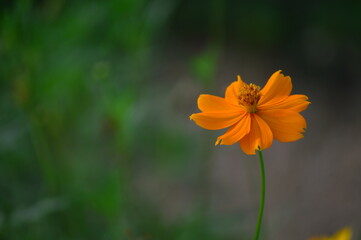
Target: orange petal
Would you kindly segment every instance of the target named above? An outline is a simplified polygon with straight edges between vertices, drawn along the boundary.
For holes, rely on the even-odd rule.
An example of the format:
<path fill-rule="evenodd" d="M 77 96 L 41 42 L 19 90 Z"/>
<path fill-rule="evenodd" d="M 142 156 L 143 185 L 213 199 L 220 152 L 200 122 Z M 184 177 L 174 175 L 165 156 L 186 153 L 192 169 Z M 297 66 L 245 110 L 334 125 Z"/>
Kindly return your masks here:
<path fill-rule="evenodd" d="M 344 228 L 339 231 L 331 237 L 324 236 L 314 237 L 309 238 L 308 240 L 351 240 L 353 233 L 352 234 L 352 229 L 349 227 L 345 227 L 347 228 Z"/>
<path fill-rule="evenodd" d="M 240 121 L 227 130 L 227 132 L 223 135 L 217 138 L 215 145 L 221 144 L 222 145 L 231 145 L 235 143 L 245 136 L 245 135 L 249 133 L 250 130 L 251 120 L 250 114 L 246 113 L 245 112 Z"/>
<path fill-rule="evenodd" d="M 297 94 L 295 95 L 291 95 L 286 98 L 280 97 L 281 98 L 276 98 L 263 104 L 258 106 L 257 109 L 260 111 L 264 110 L 277 109 L 285 109 L 292 110 L 298 112 L 304 111 L 308 106 L 310 103 L 307 96 L 305 95 L 301 95 Z"/>
<path fill-rule="evenodd" d="M 249 134 L 248 134 L 239 141 L 239 143 L 243 151 L 247 154 L 251 155 L 255 154 L 255 150 L 261 149 L 261 150 L 269 148 L 272 144 L 273 140 L 273 136 L 272 132 L 270 128 L 264 120 L 256 114 L 252 114 L 251 117 L 251 126 Z"/>
<path fill-rule="evenodd" d="M 304 118 L 300 114 L 295 111 L 283 109 L 270 109 L 272 110 L 267 110 L 256 112 L 270 127 L 272 131 L 274 138 L 279 141 L 284 142 L 290 142 L 295 141 L 303 137 L 303 133 L 306 126 L 306 122 Z"/>
<path fill-rule="evenodd" d="M 259 101 L 259 105 L 260 105 L 278 97 L 282 97 L 284 98 L 290 95 L 292 88 L 292 84 L 291 79 L 289 76 L 285 76 L 281 73 L 281 69 L 272 75 L 266 84 L 264 88 L 260 91 L 261 95 L 261 97 Z"/>
<path fill-rule="evenodd" d="M 206 112 L 193 114 L 190 117 L 191 120 L 195 121 L 196 124 L 206 129 L 211 130 L 216 130 L 225 128 L 230 126 L 236 123 L 241 119 L 243 115 L 243 111 L 239 111 L 237 112 L 230 112 L 214 113 L 210 113 Z"/>
<path fill-rule="evenodd" d="M 238 105 L 238 92 L 239 92 L 242 85 L 245 84 L 242 80 L 240 76 L 239 75 L 237 76 L 238 80 L 236 81 L 235 81 L 228 86 L 225 93 L 225 98 L 227 101 L 236 105 Z"/>
<path fill-rule="evenodd" d="M 211 95 L 210 95 L 203 94 L 199 96 L 198 101 L 198 107 L 201 111 L 206 112 L 220 112 L 231 111 L 235 112 L 241 110 L 245 111 L 240 107 L 232 104 L 227 101 L 223 98 Z"/>
<path fill-rule="evenodd" d="M 335 234 L 334 238 L 338 240 L 351 240 L 353 234 L 352 233 L 352 229 L 350 227 L 346 227 L 340 230 Z"/>

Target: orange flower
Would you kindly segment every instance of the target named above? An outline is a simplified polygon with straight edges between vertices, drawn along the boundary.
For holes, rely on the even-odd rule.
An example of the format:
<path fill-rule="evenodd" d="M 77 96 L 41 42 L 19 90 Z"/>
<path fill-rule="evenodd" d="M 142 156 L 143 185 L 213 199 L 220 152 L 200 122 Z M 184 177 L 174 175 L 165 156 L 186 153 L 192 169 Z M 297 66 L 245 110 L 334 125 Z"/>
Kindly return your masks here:
<path fill-rule="evenodd" d="M 340 230 L 332 236 L 328 237 L 329 236 L 323 236 L 310 238 L 309 240 L 351 240 L 352 236 L 352 229 L 350 227 L 346 227 Z"/>
<path fill-rule="evenodd" d="M 291 78 L 282 74 L 280 69 L 272 75 L 263 89 L 254 84 L 245 84 L 238 75 L 238 80 L 228 86 L 225 93 L 225 98 L 203 94 L 198 97 L 198 108 L 203 112 L 190 115 L 190 119 L 203 128 L 211 130 L 216 130 L 230 127 L 223 136 L 218 137 L 215 145 L 231 145 L 238 142 L 243 151 L 247 154 L 255 154 L 255 150 L 261 150 L 269 148 L 272 145 L 273 139 L 283 142 L 290 142 L 295 141 L 303 137 L 303 133 L 306 126 L 306 121 L 299 113 L 307 108 L 310 103 L 306 95 L 290 95 L 292 88 Z"/>

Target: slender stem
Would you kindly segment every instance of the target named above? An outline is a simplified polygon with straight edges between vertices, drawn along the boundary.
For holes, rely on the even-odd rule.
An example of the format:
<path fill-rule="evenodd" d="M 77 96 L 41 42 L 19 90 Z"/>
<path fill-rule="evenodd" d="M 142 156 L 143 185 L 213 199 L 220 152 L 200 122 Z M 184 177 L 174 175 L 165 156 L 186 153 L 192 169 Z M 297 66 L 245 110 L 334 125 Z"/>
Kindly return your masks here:
<path fill-rule="evenodd" d="M 261 193 L 260 206 L 257 225 L 256 231 L 254 236 L 254 240 L 258 240 L 260 232 L 262 221 L 264 207 L 265 193 L 265 171 L 264 162 L 263 158 L 262 151 L 258 151 L 259 155 L 261 171 L 262 181 L 262 189 Z"/>

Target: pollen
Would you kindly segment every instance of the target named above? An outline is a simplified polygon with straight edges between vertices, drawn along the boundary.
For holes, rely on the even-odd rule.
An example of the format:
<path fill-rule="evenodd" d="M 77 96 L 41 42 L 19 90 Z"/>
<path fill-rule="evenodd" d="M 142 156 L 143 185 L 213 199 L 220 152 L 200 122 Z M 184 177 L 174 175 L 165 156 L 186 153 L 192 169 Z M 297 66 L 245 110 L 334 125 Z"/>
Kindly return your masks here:
<path fill-rule="evenodd" d="M 257 105 L 261 95 L 259 92 L 260 91 L 260 87 L 252 83 L 248 84 L 244 83 L 241 87 L 238 94 L 238 104 L 246 108 L 247 112 L 251 113 L 255 113 L 257 110 Z"/>

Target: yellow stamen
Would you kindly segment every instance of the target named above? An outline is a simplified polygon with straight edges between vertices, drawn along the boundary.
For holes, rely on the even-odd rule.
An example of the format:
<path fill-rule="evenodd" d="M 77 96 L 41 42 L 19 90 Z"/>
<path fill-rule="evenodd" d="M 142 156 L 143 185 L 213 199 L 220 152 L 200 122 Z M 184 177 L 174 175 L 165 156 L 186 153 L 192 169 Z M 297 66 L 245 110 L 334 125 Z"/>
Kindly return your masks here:
<path fill-rule="evenodd" d="M 240 89 L 238 95 L 238 104 L 246 108 L 247 112 L 251 113 L 255 113 L 257 110 L 257 105 L 261 95 L 259 92 L 260 91 L 260 87 L 252 83 L 248 84 L 244 83 L 243 84 Z"/>

